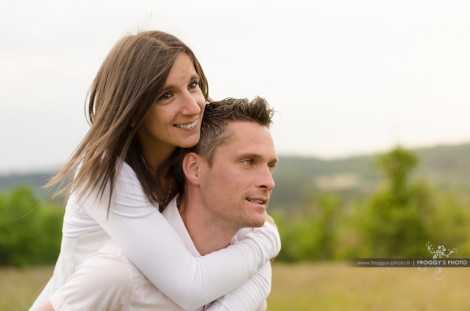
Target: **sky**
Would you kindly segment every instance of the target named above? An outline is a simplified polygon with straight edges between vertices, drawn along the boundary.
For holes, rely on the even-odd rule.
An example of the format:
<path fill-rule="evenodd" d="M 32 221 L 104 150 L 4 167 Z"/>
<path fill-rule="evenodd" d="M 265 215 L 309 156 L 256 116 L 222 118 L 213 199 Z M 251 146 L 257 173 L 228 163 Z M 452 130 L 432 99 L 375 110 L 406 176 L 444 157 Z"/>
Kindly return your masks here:
<path fill-rule="evenodd" d="M 392 1 L 362 0 L 301 1 L 249 0 L 148 1 L 144 0 L 110 1 L 18 0 L 0 2 L 0 174 L 54 169 L 64 164 L 88 130 L 84 110 L 87 91 L 101 63 L 116 41 L 122 36 L 142 30 L 157 29 L 172 33 L 189 45 L 197 55 L 209 80 L 210 94 L 213 99 L 263 96 L 276 111 L 272 132 L 279 155 L 313 156 L 327 159 L 386 151 L 398 144 L 409 148 L 470 142 L 470 2 L 462 0 L 396 0 Z"/>

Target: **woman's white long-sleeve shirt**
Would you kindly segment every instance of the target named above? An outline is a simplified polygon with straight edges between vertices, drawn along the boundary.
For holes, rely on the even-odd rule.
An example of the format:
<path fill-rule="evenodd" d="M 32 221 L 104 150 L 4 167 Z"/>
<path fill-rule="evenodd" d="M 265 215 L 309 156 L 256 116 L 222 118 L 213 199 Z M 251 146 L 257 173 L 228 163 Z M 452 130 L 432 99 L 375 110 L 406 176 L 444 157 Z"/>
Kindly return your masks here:
<path fill-rule="evenodd" d="M 49 298 L 55 311 L 84 310 L 142 311 L 147 310 L 162 310 L 185 311 L 171 300 L 152 284 L 148 280 L 123 253 L 119 246 L 114 241 L 110 240 L 99 250 L 87 258 L 57 291 Z M 240 286 L 221 298 L 210 304 L 192 311 L 263 311 L 267 308 L 265 303 L 271 288 L 271 271 L 270 262 L 268 261 L 258 271 Z M 162 213 L 178 234 L 188 250 L 195 256 L 201 256 L 196 247 L 182 219 L 177 207 L 177 198 L 174 198 L 168 205 Z M 236 244 L 239 238 L 235 237 L 231 240 L 231 244 Z"/>
<path fill-rule="evenodd" d="M 110 239 L 115 240 L 127 256 L 157 288 L 183 308 L 189 310 L 198 308 L 228 293 L 245 281 L 268 260 L 276 256 L 280 250 L 280 238 L 276 229 L 268 223 L 246 234 L 244 239 L 225 249 L 200 257 L 193 256 L 187 249 L 175 231 L 155 206 L 149 203 L 133 170 L 128 164 L 124 163 L 117 177 L 111 201 L 109 201 L 109 184 L 101 197 L 96 189 L 79 199 L 74 192 L 67 203 L 64 219 L 61 251 L 52 277 L 33 305 L 30 310 L 35 310 L 59 288 L 85 258 L 100 248 Z M 107 206 L 111 202 L 109 212 Z"/>

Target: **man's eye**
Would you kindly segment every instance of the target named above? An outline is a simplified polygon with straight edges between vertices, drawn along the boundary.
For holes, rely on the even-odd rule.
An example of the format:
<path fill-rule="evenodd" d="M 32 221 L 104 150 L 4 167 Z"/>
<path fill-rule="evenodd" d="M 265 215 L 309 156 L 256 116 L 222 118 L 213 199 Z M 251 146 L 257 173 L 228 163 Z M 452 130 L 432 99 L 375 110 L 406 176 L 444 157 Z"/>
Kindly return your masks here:
<path fill-rule="evenodd" d="M 247 166 L 249 166 L 253 165 L 254 161 L 250 159 L 245 159 L 247 160 L 243 160 L 242 163 L 243 163 Z"/>

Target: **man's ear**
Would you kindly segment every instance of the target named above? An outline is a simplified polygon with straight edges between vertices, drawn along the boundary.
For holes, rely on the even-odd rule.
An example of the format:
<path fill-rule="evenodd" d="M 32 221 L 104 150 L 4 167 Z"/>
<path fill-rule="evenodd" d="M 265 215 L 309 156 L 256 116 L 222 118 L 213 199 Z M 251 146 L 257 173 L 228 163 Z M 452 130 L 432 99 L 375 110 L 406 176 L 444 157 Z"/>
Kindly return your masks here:
<path fill-rule="evenodd" d="M 193 152 L 189 152 L 191 153 L 186 154 L 184 158 L 183 157 L 182 168 L 187 183 L 195 185 L 199 185 L 200 169 L 200 164 L 202 160 L 200 156 Z"/>

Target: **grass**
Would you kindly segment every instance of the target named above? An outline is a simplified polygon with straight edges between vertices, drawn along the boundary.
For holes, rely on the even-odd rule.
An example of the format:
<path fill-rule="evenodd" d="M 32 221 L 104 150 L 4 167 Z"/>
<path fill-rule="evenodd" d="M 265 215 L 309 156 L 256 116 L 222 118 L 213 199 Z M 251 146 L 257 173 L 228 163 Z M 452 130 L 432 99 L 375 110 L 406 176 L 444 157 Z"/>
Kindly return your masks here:
<path fill-rule="evenodd" d="M 420 271 L 416 268 L 355 268 L 339 264 L 305 264 L 289 266 L 290 265 L 276 264 L 273 269 L 273 288 L 268 301 L 269 310 L 307 310 L 386 311 L 415 311 L 470 310 L 470 297 L 468 293 L 470 286 L 470 268 L 444 268 L 440 276 L 444 280 L 438 281 L 434 275 L 436 268 L 429 268 L 424 271 Z"/>
<path fill-rule="evenodd" d="M 0 268 L 0 310 L 5 311 L 11 311 L 28 310 L 28 309 L 34 301 L 36 297 L 45 285 L 51 274 L 52 274 L 53 267 L 42 267 L 38 268 L 26 268 L 22 269 L 8 268 Z"/>
<path fill-rule="evenodd" d="M 290 265 L 275 263 L 273 267 L 273 287 L 268 302 L 268 311 L 289 310 L 295 310 L 306 311 L 310 310 L 381 311 L 415 311 L 470 310 L 470 297 L 468 293 L 470 286 L 470 268 L 444 268 L 440 276 L 445 279 L 439 281 L 434 278 L 435 268 L 429 268 L 425 271 L 420 271 L 415 268 L 355 268 L 340 264 L 304 264 Z M 16 310 L 27 310 L 48 279 L 52 271 L 51 267 L 20 269 L 6 268 L 0 269 L 0 310 L 5 311 Z"/>

